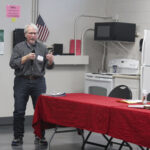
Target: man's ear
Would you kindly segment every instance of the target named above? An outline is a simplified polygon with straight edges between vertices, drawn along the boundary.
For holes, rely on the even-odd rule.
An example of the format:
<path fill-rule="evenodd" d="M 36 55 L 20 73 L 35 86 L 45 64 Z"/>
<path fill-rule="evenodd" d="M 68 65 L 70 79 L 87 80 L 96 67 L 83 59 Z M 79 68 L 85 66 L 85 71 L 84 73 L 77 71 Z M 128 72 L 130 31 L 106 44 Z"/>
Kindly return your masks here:
<path fill-rule="evenodd" d="M 27 36 L 26 32 L 24 35 L 26 39 L 27 37 L 25 36 Z"/>

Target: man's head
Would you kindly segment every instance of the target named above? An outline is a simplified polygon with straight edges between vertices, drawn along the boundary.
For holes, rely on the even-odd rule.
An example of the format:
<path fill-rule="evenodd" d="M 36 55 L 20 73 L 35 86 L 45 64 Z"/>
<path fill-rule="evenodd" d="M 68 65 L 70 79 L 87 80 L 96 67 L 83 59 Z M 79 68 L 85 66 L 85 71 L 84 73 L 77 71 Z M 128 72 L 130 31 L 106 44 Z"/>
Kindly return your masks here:
<path fill-rule="evenodd" d="M 36 25 L 32 23 L 28 25 L 26 25 L 24 30 L 25 36 L 27 40 L 28 43 L 32 45 L 34 45 L 37 39 L 38 35 L 37 36 L 38 32 L 38 29 Z"/>

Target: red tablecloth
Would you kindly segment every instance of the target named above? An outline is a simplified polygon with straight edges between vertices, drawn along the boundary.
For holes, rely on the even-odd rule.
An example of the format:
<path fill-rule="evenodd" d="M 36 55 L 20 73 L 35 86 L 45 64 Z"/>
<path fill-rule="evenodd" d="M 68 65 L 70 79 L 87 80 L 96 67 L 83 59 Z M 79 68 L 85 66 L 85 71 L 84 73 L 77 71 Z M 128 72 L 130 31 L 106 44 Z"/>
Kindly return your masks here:
<path fill-rule="evenodd" d="M 125 140 L 129 142 L 132 142 L 139 145 L 150 147 L 150 127 L 149 129 L 150 123 L 150 110 L 130 108 L 127 107 L 127 104 L 123 103 L 119 103 L 117 98 L 113 98 L 104 96 L 100 96 L 88 94 L 80 93 L 67 94 L 67 95 L 63 97 L 57 97 L 47 96 L 41 95 L 38 99 L 35 110 L 33 121 L 33 125 L 34 131 L 36 135 L 41 136 L 41 129 L 46 129 L 51 127 L 56 124 L 59 125 L 79 128 L 84 129 L 95 132 L 107 134 L 111 136 Z"/>
<path fill-rule="evenodd" d="M 120 107 L 112 107 L 110 110 L 110 118 L 108 134 L 114 137 L 125 140 L 126 141 L 134 143 L 138 145 L 145 146 L 150 148 L 150 110 L 143 109 L 129 108 L 128 108 L 127 105 Z"/>

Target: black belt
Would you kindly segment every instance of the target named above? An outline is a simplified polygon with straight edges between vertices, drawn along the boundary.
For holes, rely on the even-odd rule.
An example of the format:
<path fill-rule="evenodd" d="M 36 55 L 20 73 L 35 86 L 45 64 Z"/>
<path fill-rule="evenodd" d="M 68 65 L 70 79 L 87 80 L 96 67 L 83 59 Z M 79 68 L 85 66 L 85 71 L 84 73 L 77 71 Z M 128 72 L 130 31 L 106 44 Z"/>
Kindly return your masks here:
<path fill-rule="evenodd" d="M 35 80 L 41 77 L 41 76 L 27 75 L 29 76 L 20 76 L 20 77 L 30 80 Z"/>

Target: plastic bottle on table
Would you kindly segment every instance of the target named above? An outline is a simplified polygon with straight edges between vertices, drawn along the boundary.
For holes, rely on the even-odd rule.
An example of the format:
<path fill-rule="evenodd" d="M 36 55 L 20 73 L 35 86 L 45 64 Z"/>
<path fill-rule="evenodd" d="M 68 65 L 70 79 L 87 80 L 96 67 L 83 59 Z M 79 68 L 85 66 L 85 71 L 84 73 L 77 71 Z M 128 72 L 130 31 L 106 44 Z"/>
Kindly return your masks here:
<path fill-rule="evenodd" d="M 147 104 L 147 97 L 148 91 L 144 90 L 143 91 L 142 100 L 143 104 Z"/>

